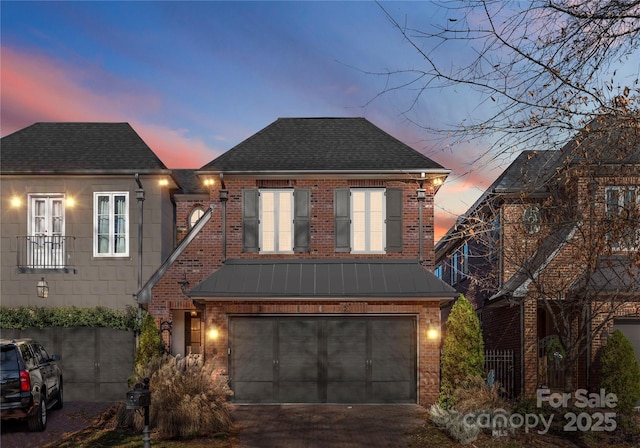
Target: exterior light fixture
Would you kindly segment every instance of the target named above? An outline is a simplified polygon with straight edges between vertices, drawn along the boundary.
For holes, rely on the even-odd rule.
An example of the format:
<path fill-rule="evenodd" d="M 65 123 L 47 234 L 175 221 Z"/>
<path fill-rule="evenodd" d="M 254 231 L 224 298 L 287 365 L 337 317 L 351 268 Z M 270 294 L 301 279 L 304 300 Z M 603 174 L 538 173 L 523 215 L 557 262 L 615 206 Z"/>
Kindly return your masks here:
<path fill-rule="evenodd" d="M 37 287 L 37 296 L 40 298 L 47 298 L 48 296 L 49 290 L 48 283 L 44 280 L 43 276 L 39 282 L 38 280 Z"/>
<path fill-rule="evenodd" d="M 186 275 L 186 272 L 184 272 L 184 279 L 177 282 L 180 287 L 181 292 L 186 295 L 188 291 L 190 283 L 189 282 Z"/>
<path fill-rule="evenodd" d="M 215 180 L 211 178 L 206 178 L 203 183 L 204 183 L 205 186 L 210 187 L 214 185 L 215 184 Z"/>
<path fill-rule="evenodd" d="M 439 329 L 434 324 L 429 321 L 428 326 L 426 332 L 426 336 L 428 340 L 432 340 L 433 341 L 439 339 L 440 333 Z"/>
<path fill-rule="evenodd" d="M 209 339 L 213 340 L 217 340 L 219 336 L 219 332 L 218 328 L 214 325 L 212 325 L 209 330 L 207 334 Z"/>
<path fill-rule="evenodd" d="M 439 177 L 435 177 L 432 182 L 434 186 L 439 186 L 443 184 L 443 179 Z"/>
<path fill-rule="evenodd" d="M 64 201 L 65 203 L 65 207 L 67 207 L 71 208 L 75 206 L 75 200 L 73 197 L 67 196 Z"/>
<path fill-rule="evenodd" d="M 11 199 L 11 205 L 13 208 L 17 208 L 20 207 L 21 203 L 21 199 L 17 196 L 13 196 Z"/>
<path fill-rule="evenodd" d="M 164 187 L 168 186 L 169 182 L 168 179 L 165 178 L 161 178 L 158 182 L 159 186 Z"/>

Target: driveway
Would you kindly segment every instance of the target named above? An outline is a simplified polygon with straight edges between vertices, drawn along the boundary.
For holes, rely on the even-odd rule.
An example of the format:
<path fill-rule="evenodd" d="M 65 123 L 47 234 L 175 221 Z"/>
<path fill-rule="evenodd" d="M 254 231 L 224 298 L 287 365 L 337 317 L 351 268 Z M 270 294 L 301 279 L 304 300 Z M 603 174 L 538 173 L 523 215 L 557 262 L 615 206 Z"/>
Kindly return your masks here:
<path fill-rule="evenodd" d="M 236 424 L 240 427 L 239 442 L 241 448 L 321 448 L 329 447 L 352 448 L 408 448 L 410 433 L 422 425 L 427 410 L 417 405 L 247 405 L 234 405 L 232 415 Z"/>

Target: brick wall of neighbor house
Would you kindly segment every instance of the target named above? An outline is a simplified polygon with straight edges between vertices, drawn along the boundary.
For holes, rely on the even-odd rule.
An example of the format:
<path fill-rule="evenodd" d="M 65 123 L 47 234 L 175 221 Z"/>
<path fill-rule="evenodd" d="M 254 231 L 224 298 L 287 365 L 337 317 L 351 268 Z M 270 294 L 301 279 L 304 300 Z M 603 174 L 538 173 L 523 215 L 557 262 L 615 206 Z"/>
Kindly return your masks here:
<path fill-rule="evenodd" d="M 207 341 L 205 355 L 206 359 L 214 359 L 219 369 L 225 370 L 227 366 L 226 354 L 228 345 L 228 328 L 229 316 L 241 314 L 260 315 L 277 314 L 281 315 L 292 314 L 328 315 L 343 314 L 361 315 L 374 314 L 395 314 L 418 315 L 418 398 L 419 404 L 426 406 L 432 404 L 437 401 L 439 393 L 440 340 L 429 340 L 426 336 L 426 330 L 429 322 L 435 325 L 439 325 L 439 309 L 438 302 L 424 303 L 398 302 L 389 303 L 345 302 L 303 302 L 297 303 L 273 301 L 269 302 L 243 302 L 208 302 L 205 311 L 205 324 L 207 328 L 214 326 L 219 330 L 219 337 L 215 342 Z"/>

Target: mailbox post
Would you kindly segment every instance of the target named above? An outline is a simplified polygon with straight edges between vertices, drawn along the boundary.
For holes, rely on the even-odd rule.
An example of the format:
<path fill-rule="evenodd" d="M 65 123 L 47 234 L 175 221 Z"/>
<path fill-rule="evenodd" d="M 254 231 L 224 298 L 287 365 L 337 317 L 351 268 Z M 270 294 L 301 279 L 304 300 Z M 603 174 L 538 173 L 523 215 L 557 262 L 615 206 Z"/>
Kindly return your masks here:
<path fill-rule="evenodd" d="M 149 388 L 149 378 L 144 378 L 144 384 L 138 383 L 134 386 L 134 389 L 127 392 L 126 397 L 126 408 L 132 410 L 137 410 L 144 407 L 144 421 L 143 438 L 144 448 L 150 448 L 149 407 L 151 403 L 151 394 Z"/>

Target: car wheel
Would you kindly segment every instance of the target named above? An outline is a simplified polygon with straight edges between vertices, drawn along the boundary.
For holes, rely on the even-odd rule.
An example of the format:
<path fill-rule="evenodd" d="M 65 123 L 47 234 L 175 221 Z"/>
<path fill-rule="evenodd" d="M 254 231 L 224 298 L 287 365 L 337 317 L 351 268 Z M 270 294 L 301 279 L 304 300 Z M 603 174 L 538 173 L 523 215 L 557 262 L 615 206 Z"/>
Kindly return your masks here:
<path fill-rule="evenodd" d="M 46 428 L 47 418 L 47 411 L 45 399 L 44 397 L 41 397 L 39 406 L 35 411 L 35 413 L 27 418 L 28 426 L 30 431 L 34 432 L 38 432 L 42 431 Z"/>
<path fill-rule="evenodd" d="M 54 406 L 53 405 L 53 409 L 62 409 L 63 407 L 63 384 L 62 380 L 60 380 L 58 392 L 57 396 L 57 400 Z"/>

